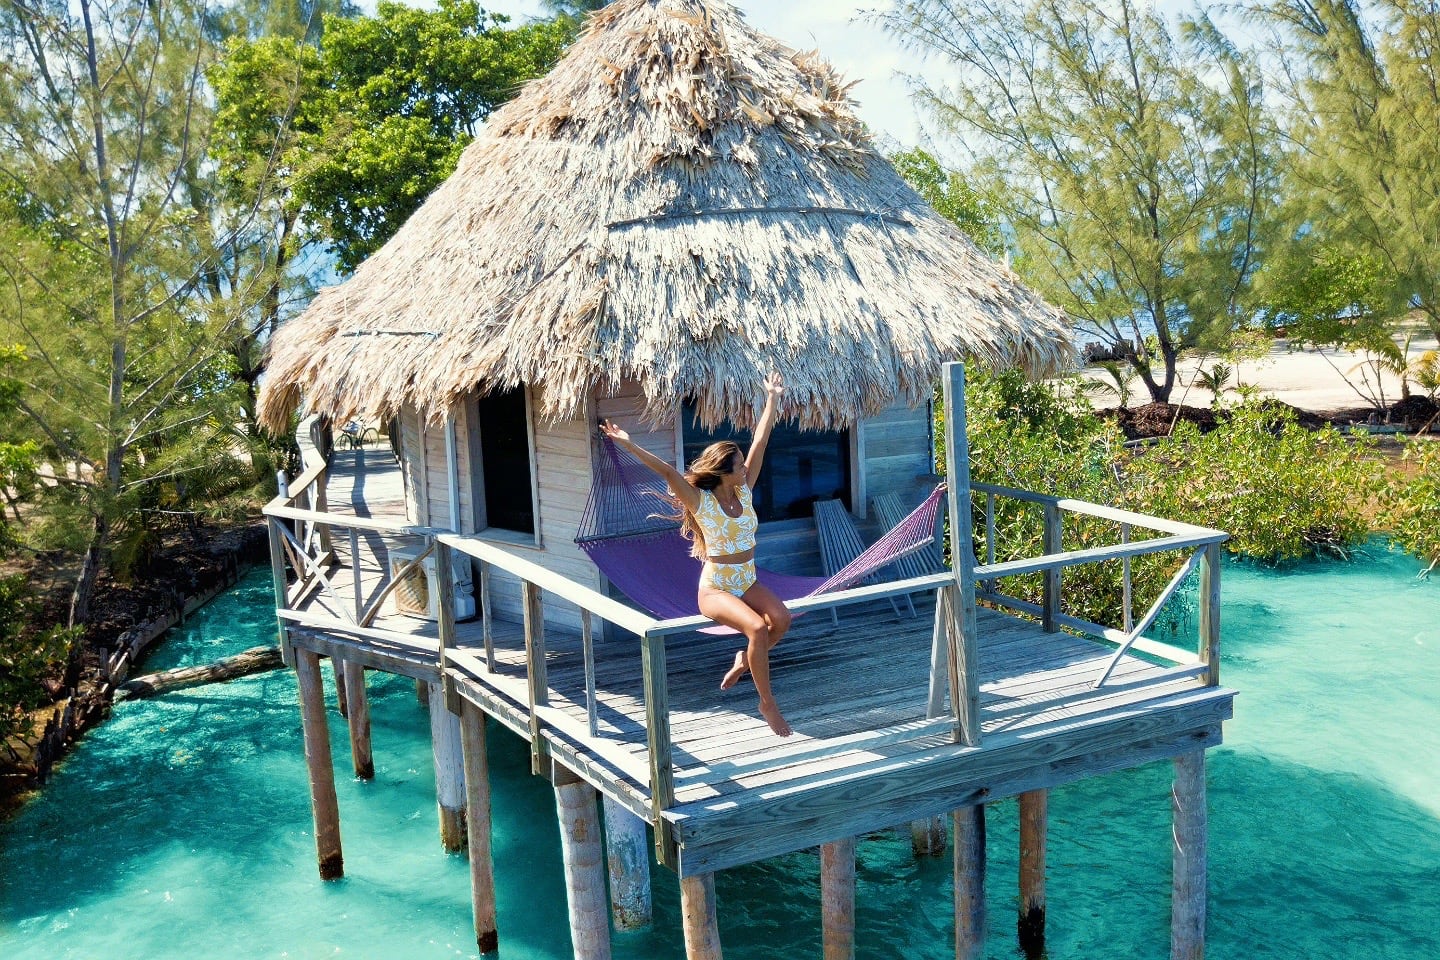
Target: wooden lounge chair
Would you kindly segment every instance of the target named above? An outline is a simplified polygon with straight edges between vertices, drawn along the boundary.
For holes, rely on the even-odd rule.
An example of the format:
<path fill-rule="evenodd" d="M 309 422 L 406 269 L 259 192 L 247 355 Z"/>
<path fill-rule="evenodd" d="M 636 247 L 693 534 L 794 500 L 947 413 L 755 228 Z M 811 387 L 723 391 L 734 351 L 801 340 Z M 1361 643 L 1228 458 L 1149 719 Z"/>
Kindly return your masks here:
<path fill-rule="evenodd" d="M 830 576 L 848 564 L 863 552 L 866 547 L 853 518 L 841 500 L 818 500 L 813 504 L 822 569 L 826 576 Z M 877 574 L 865 578 L 861 583 L 873 583 L 881 579 Z M 835 609 L 831 607 L 832 621 L 838 623 L 838 618 Z M 890 597 L 891 608 L 899 615 L 899 608 Z"/>

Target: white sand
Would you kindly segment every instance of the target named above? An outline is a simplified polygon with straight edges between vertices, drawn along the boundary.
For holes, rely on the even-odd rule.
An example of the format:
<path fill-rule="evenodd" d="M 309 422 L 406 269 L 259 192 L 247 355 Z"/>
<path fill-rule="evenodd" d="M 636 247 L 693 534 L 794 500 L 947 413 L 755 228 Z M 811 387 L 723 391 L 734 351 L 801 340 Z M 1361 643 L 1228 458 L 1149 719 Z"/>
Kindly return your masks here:
<path fill-rule="evenodd" d="M 1376 373 L 1362 354 L 1331 350 L 1292 349 L 1285 339 L 1275 340 L 1267 357 L 1230 364 L 1238 370 L 1229 381 L 1232 391 L 1227 391 L 1226 400 L 1236 399 L 1233 389 L 1237 382 L 1255 386 L 1263 394 L 1305 410 L 1324 412 L 1372 405 L 1371 397 L 1378 395 Z M 1203 387 L 1194 384 L 1196 374 L 1211 367 L 1219 358 L 1210 356 L 1201 358 L 1184 358 L 1179 362 L 1177 384 L 1171 395 L 1171 402 L 1197 406 L 1210 406 L 1213 395 Z M 1400 381 L 1394 374 L 1382 373 L 1377 380 L 1387 403 L 1393 403 L 1401 397 Z M 1437 349 L 1436 337 L 1417 334 L 1409 345 L 1412 362 L 1427 350 Z M 1131 406 L 1149 403 L 1149 395 L 1142 381 L 1137 378 L 1132 383 Z M 1083 374 L 1102 382 L 1113 382 L 1107 374 L 1091 366 Z M 1101 407 L 1114 405 L 1113 395 L 1096 394 L 1093 402 Z M 1411 391 L 1419 390 L 1412 380 Z"/>

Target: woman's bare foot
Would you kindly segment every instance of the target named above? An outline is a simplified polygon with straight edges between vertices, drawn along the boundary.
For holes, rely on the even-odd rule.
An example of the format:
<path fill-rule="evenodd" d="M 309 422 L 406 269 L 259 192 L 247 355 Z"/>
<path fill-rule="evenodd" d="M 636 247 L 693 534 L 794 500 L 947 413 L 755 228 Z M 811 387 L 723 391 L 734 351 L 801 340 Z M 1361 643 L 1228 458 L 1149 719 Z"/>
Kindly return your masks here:
<path fill-rule="evenodd" d="M 725 690 L 734 687 L 749 669 L 744 650 L 739 650 L 736 655 L 733 665 L 725 674 L 720 684 L 720 689 Z"/>
<path fill-rule="evenodd" d="M 792 735 L 793 731 L 781 713 L 777 704 L 773 701 L 760 700 L 759 705 L 760 713 L 775 734 L 781 737 L 787 737 Z"/>

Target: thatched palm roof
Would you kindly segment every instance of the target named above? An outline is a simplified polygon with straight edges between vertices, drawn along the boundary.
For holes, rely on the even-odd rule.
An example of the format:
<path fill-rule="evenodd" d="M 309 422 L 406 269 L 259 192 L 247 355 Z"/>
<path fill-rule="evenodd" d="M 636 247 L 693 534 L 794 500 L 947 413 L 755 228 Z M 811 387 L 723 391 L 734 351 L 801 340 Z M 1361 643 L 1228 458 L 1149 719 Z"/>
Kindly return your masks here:
<path fill-rule="evenodd" d="M 642 385 L 655 419 L 671 416 L 677 396 L 692 396 L 705 419 L 747 421 L 766 373 L 779 369 L 789 385 L 786 414 L 816 428 L 849 424 L 900 399 L 923 402 L 943 361 L 961 357 L 1043 373 L 1068 364 L 1072 349 L 1064 319 L 925 204 L 874 148 L 835 72 L 815 54 L 796 53 L 748 27 L 733 9 L 718 0 L 620 0 L 598 13 L 562 61 L 493 115 L 451 176 L 385 246 L 276 333 L 261 405 L 263 420 L 279 425 L 298 405 L 342 419 L 415 405 L 435 416 L 467 394 L 526 383 L 543 385 L 540 414 L 553 419 L 577 414 L 593 388 L 632 378 Z"/>

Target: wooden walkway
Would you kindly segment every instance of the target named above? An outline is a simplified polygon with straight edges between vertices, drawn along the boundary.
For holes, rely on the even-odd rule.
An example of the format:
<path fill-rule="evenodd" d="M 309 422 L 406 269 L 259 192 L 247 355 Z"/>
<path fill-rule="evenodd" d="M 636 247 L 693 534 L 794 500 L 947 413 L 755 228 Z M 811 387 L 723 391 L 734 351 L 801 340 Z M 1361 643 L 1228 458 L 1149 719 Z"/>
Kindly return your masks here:
<path fill-rule="evenodd" d="M 669 637 L 664 669 L 670 763 L 657 774 L 647 710 L 643 647 L 638 636 L 601 642 L 598 623 L 591 646 L 593 697 L 588 693 L 585 644 L 579 632 L 545 625 L 541 669 L 528 660 L 524 625 L 491 621 L 492 670 L 487 664 L 482 619 L 456 624 L 444 657 L 449 688 L 528 740 L 539 757 L 552 757 L 646 820 L 660 823 L 673 845 L 672 865 L 683 876 L 696 875 L 992 800 L 1218 744 L 1235 692 L 1207 682 L 1207 667 L 1198 656 L 1179 666 L 1128 653 L 1120 657 L 1103 688 L 1093 688 L 1117 649 L 1114 645 L 1045 629 L 1036 621 L 985 607 L 976 616 L 980 743 L 957 744 L 957 711 L 942 688 L 941 710 L 929 696 L 936 606 L 933 592 L 915 594 L 916 617 L 899 616 L 883 598 L 844 607 L 837 626 L 824 610 L 800 617 L 772 655 L 774 694 L 796 732 L 789 740 L 775 737 L 759 717 L 749 681 L 722 693 L 717 682 L 733 658 L 739 639 L 690 632 Z M 399 469 L 386 448 L 374 446 L 362 451 L 335 451 L 327 474 L 327 511 L 335 519 L 325 580 L 299 584 L 288 617 L 292 644 L 385 671 L 437 682 L 442 677 L 439 624 L 383 610 L 364 630 L 350 622 L 388 582 L 388 549 L 402 539 L 397 531 L 342 528 L 345 521 L 401 527 L 405 521 Z M 656 782 L 666 794 L 657 804 Z"/>

